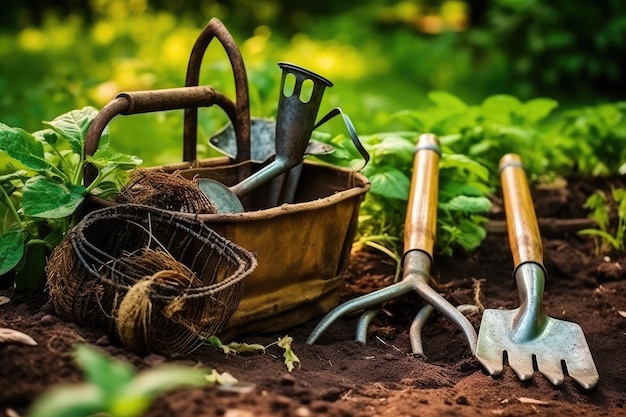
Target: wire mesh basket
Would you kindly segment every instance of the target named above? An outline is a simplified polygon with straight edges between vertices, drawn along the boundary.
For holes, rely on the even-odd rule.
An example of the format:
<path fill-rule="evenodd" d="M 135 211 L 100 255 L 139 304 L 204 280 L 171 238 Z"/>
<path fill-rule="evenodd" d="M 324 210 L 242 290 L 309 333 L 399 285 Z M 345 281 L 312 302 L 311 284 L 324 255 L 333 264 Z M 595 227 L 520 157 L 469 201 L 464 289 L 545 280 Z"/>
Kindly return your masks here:
<path fill-rule="evenodd" d="M 258 264 L 253 254 L 221 236 L 193 215 L 132 204 L 120 204 L 90 212 L 67 234 L 63 241 L 53 252 L 46 267 L 52 301 L 56 310 L 63 318 L 101 329 L 120 339 L 124 346 L 138 353 L 156 353 L 171 356 L 184 356 L 199 347 L 206 338 L 219 332 L 237 308 L 242 295 L 244 280 Z"/>

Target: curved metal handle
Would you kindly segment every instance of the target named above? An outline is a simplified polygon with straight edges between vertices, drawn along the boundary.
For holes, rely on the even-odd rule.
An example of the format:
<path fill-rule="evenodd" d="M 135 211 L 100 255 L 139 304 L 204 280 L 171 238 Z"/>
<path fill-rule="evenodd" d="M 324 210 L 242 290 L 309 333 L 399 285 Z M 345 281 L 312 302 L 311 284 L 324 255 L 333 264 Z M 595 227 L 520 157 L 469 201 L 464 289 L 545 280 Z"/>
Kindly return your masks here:
<path fill-rule="evenodd" d="M 231 118 L 237 142 L 237 152 L 235 158 L 235 162 L 243 162 L 251 159 L 250 141 L 251 123 L 250 117 L 249 98 L 247 76 L 241 53 L 229 32 L 219 19 L 212 18 L 197 39 L 192 49 L 187 69 L 185 86 L 198 86 L 201 63 L 205 52 L 213 38 L 217 38 L 224 48 L 228 56 L 233 70 L 236 93 L 236 108 L 234 120 Z M 183 151 L 183 161 L 192 161 L 196 160 L 197 136 L 197 108 L 190 107 L 185 109 L 184 116 Z"/>
<path fill-rule="evenodd" d="M 233 102 L 210 86 L 202 86 L 200 87 L 184 87 L 168 89 L 128 92 L 121 93 L 104 107 L 93 120 L 87 132 L 84 145 L 84 157 L 91 156 L 97 151 L 100 138 L 106 126 L 117 115 L 126 115 L 186 108 L 208 107 L 216 104 L 224 110 L 233 124 L 237 113 Z M 92 165 L 86 164 L 83 170 L 85 186 L 91 185 L 96 176 L 96 170 Z"/>
<path fill-rule="evenodd" d="M 543 267 L 543 252 L 541 238 L 528 182 L 521 158 L 518 154 L 506 154 L 501 158 L 499 166 L 503 193 L 509 242 L 514 261 L 515 269 L 527 262 L 533 262 Z"/>
<path fill-rule="evenodd" d="M 435 135 L 429 133 L 420 135 L 416 146 L 410 192 L 405 222 L 404 239 L 404 254 L 413 250 L 420 250 L 427 253 L 432 259 L 436 232 L 438 193 L 438 180 L 440 152 L 439 141 Z"/>

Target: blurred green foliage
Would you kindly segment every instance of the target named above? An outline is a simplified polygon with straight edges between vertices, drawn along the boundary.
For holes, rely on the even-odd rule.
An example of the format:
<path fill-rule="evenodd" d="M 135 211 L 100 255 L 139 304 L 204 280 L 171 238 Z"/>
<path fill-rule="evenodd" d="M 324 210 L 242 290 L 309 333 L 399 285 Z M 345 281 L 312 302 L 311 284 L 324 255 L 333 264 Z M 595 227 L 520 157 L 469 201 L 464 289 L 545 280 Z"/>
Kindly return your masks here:
<path fill-rule="evenodd" d="M 428 107 L 427 91 L 445 89 L 469 103 L 497 94 L 510 94 L 524 100 L 539 96 L 556 98 L 567 109 L 568 103 L 593 105 L 614 98 L 611 93 L 619 92 L 623 62 L 617 58 L 626 48 L 624 4 L 614 0 L 600 4 L 537 0 L 502 0 L 467 2 L 456 0 L 392 0 L 291 2 L 276 0 L 176 0 L 62 0 L 51 4 L 42 0 L 29 0 L 5 4 L 0 35 L 0 121 L 29 130 L 61 113 L 88 105 L 100 108 L 121 91 L 183 86 L 187 59 L 195 38 L 212 16 L 223 20 L 242 51 L 250 79 L 252 115 L 273 116 L 277 100 L 278 60 L 291 61 L 328 77 L 336 85 L 326 93 L 320 112 L 339 105 L 349 114 L 360 132 L 371 133 L 396 126 L 390 116 L 400 110 Z M 121 151 L 141 156 L 149 166 L 179 160 L 181 151 L 182 111 L 117 118 L 110 127 Z M 234 89 L 228 61 L 218 45 L 211 45 L 204 60 L 201 81 L 233 97 Z M 207 109 L 200 116 L 200 156 L 213 155 L 203 140 L 226 121 L 218 109 Z"/>
<path fill-rule="evenodd" d="M 486 24 L 475 31 L 474 36 L 481 48 L 505 50 L 507 56 L 510 81 L 519 83 L 519 94 L 538 94 L 558 97 L 594 99 L 600 95 L 615 98 L 623 98 L 623 89 L 615 88 L 623 85 L 622 77 L 626 69 L 626 61 L 620 58 L 626 51 L 626 2 L 619 0 L 608 0 L 600 2 L 573 2 L 569 0 L 494 0 L 486 15 Z"/>
<path fill-rule="evenodd" d="M 31 131 L 64 112 L 87 106 L 101 108 L 120 92 L 183 86 L 189 53 L 202 28 L 214 16 L 223 21 L 241 50 L 249 79 L 251 115 L 261 117 L 275 116 L 280 75 L 277 61 L 293 62 L 329 78 L 335 85 L 325 93 L 320 114 L 339 106 L 348 114 L 365 140 L 389 140 L 390 132 L 404 131 L 403 138 L 414 140 L 420 132 L 431 131 L 441 136 L 443 144 L 451 154 L 468 156 L 493 171 L 503 152 L 521 152 L 533 180 L 561 175 L 608 175 L 626 172 L 626 104 L 621 103 L 626 44 L 626 2 L 610 0 L 601 3 L 536 0 L 393 0 L 289 2 L 278 0 L 60 0 L 51 5 L 43 0 L 27 0 L 5 4 L 0 32 L 0 122 Z M 147 167 L 180 161 L 182 153 L 182 110 L 114 118 L 109 128 L 117 151 L 141 157 Z M 205 54 L 200 82 L 234 98 L 234 83 L 228 59 L 218 43 L 214 41 Z M 216 155 L 205 139 L 227 122 L 219 108 L 200 109 L 198 147 L 199 158 Z M 397 198 L 371 204 L 380 230 L 367 232 L 391 235 L 385 228 L 400 225 L 405 202 Z M 343 124 L 334 121 L 322 127 L 335 141 L 342 140 Z M 485 186 L 494 186 L 496 176 L 490 174 Z M 368 174 L 375 177 L 375 163 Z"/>

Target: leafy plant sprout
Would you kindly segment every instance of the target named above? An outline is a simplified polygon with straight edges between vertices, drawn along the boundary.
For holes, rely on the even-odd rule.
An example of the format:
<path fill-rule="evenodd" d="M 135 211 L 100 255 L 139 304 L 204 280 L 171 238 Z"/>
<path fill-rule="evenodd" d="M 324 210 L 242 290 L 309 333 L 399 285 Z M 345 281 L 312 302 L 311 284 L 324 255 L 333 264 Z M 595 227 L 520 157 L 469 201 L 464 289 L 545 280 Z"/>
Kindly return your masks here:
<path fill-rule="evenodd" d="M 84 373 L 86 383 L 59 385 L 51 388 L 36 400 L 30 409 L 27 417 L 111 416 L 116 417 L 137 417 L 144 414 L 158 396 L 173 389 L 185 387 L 200 387 L 223 383 L 233 383 L 234 379 L 230 376 L 199 368 L 170 364 L 166 364 L 143 371 L 137 372 L 129 363 L 112 358 L 95 348 L 88 345 L 80 344 L 74 347 L 74 358 Z"/>
<path fill-rule="evenodd" d="M 6 209 L 0 231 L 0 274 L 15 271 L 15 286 L 19 289 L 39 289 L 45 281 L 44 271 L 47 253 L 56 246 L 74 223 L 74 214 L 89 193 L 106 196 L 119 191 L 126 178 L 127 172 L 143 162 L 136 157 L 114 152 L 109 147 L 108 129 L 103 133 L 98 150 L 92 157 L 84 158 L 84 142 L 87 131 L 98 111 L 90 106 L 60 115 L 50 122 L 43 122 L 45 129 L 32 133 L 0 123 L 0 149 L 10 157 L 8 174 L 0 176 L 0 200 Z M 83 168 L 88 162 L 97 168 L 97 177 L 89 187 L 83 186 Z"/>
<path fill-rule="evenodd" d="M 603 191 L 598 190 L 588 198 L 584 207 L 590 209 L 589 218 L 595 221 L 599 227 L 580 230 L 577 234 L 593 237 L 595 244 L 595 252 L 599 255 L 610 250 L 622 251 L 626 250 L 626 189 L 612 187 L 610 198 Z M 611 215 L 615 211 L 617 215 L 617 222 L 611 225 Z"/>

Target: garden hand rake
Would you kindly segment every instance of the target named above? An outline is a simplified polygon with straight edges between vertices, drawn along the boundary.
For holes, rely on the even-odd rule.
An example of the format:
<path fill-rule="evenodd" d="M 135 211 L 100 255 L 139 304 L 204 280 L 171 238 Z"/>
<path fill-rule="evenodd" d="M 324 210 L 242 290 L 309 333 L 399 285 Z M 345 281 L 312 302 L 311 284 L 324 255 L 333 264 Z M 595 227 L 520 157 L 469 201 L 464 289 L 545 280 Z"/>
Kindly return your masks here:
<path fill-rule="evenodd" d="M 387 287 L 345 302 L 328 313 L 310 334 L 306 344 L 313 344 L 332 323 L 342 316 L 356 311 L 365 310 L 357 328 L 357 340 L 364 339 L 365 332 L 362 327 L 367 325 L 371 319 L 373 312 L 372 308 L 377 307 L 385 302 L 414 291 L 448 318 L 464 333 L 472 353 L 474 355 L 477 336 L 475 330 L 467 318 L 429 285 L 430 273 L 436 230 L 437 199 L 438 189 L 438 166 L 440 150 L 437 138 L 431 134 L 422 134 L 416 146 L 408 208 L 405 221 L 403 267 L 403 280 Z M 410 333 L 411 338 L 420 334 Z M 411 346 L 417 345 L 412 341 Z"/>
<path fill-rule="evenodd" d="M 536 368 L 555 385 L 564 382 L 563 362 L 569 375 L 586 389 L 593 388 L 600 379 L 582 329 L 578 324 L 552 318 L 546 315 L 542 307 L 545 272 L 540 234 L 528 184 L 520 156 L 508 153 L 500 160 L 500 168 L 510 246 L 515 265 L 514 274 L 521 303 L 519 308 L 512 310 L 485 309 L 480 328 L 476 353 L 477 358 L 491 375 L 499 375 L 503 370 L 503 352 L 506 352 L 509 365 L 521 380 L 531 379 Z"/>

